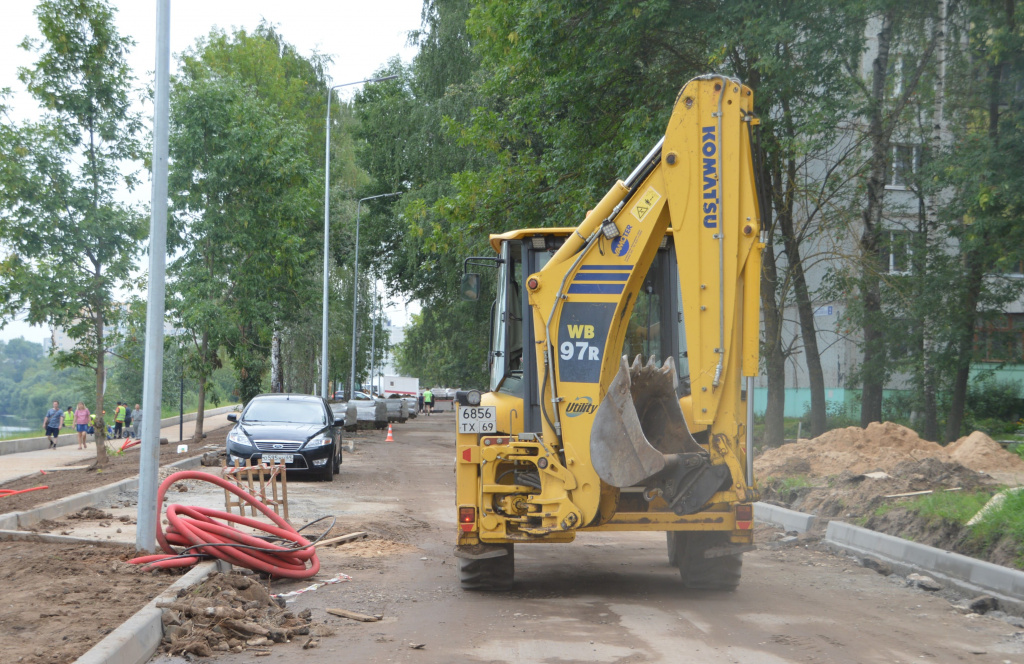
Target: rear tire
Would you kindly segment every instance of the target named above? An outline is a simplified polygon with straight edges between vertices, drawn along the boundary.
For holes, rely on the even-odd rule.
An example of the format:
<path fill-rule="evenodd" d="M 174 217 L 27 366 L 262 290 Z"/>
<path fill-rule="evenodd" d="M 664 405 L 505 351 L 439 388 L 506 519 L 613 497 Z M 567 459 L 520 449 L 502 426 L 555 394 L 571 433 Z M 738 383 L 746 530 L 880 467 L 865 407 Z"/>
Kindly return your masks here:
<path fill-rule="evenodd" d="M 461 558 L 458 559 L 458 568 L 460 584 L 464 590 L 478 590 L 483 591 L 508 589 L 513 585 L 514 577 L 514 544 L 509 544 L 499 545 L 507 549 L 507 554 L 499 557 L 474 560 Z"/>
<path fill-rule="evenodd" d="M 734 591 L 740 582 L 742 567 L 742 554 L 728 555 L 709 558 L 704 557 L 704 552 L 713 547 L 728 545 L 730 540 L 728 533 L 710 532 L 678 532 L 669 534 L 669 557 L 679 569 L 683 584 L 686 588 L 697 589 Z M 673 538 L 676 544 L 673 548 Z"/>

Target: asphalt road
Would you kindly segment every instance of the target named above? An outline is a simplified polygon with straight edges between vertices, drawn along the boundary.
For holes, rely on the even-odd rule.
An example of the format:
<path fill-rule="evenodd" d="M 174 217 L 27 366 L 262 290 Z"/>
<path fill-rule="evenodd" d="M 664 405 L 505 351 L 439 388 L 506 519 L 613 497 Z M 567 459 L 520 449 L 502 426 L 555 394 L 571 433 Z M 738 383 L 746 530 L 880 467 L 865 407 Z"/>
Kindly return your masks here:
<path fill-rule="evenodd" d="M 999 663 L 1024 661 L 1024 631 L 995 618 L 957 613 L 946 598 L 907 587 L 900 577 L 883 577 L 846 558 L 815 549 L 814 544 L 761 544 L 758 550 L 745 555 L 743 580 L 735 593 L 683 590 L 676 570 L 668 565 L 663 534 L 602 533 L 581 535 L 574 544 L 518 546 L 516 553 L 517 579 L 514 590 L 496 593 L 463 592 L 458 586 L 454 555 L 454 414 L 421 417 L 394 428 L 396 443 L 384 443 L 382 432 L 368 432 L 346 456 L 342 471 L 332 484 L 290 482 L 295 515 L 335 514 L 343 531 L 369 530 L 378 540 L 321 551 L 324 579 L 342 571 L 354 578 L 301 595 L 292 605 L 297 611 L 308 607 L 337 631 L 314 649 L 302 651 L 298 643 L 277 646 L 264 658 L 251 652 L 219 656 L 224 662 L 301 662 L 534 663 L 618 663 L 674 662 L 777 664 L 795 662 L 863 663 L 956 662 Z M 326 615 L 328 606 L 385 616 L 381 622 L 361 623 Z M 276 583 L 277 592 L 303 585 Z M 759 530 L 764 542 L 772 535 L 770 530 Z"/>

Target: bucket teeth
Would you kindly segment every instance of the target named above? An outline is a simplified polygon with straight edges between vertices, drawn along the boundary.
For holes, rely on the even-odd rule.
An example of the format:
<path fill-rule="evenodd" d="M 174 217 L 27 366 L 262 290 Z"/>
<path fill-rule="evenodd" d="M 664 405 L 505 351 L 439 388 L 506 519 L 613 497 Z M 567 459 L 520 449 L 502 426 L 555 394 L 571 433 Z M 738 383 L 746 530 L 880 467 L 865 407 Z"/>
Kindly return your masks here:
<path fill-rule="evenodd" d="M 701 452 L 702 448 L 693 440 L 682 414 L 676 390 L 679 384 L 674 358 L 670 356 L 660 367 L 653 355 L 641 369 L 638 355 L 630 372 L 632 401 L 643 431 L 649 443 L 656 449 L 664 454 L 692 452 Z"/>

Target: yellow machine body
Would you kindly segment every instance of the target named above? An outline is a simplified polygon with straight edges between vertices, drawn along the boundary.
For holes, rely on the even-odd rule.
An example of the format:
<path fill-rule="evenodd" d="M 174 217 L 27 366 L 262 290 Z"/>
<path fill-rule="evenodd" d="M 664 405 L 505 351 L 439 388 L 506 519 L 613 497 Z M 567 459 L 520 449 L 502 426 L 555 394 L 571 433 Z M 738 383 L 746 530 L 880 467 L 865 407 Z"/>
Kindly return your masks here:
<path fill-rule="evenodd" d="M 529 309 L 520 313 L 523 326 L 532 326 L 520 360 L 534 363 L 536 384 L 531 386 L 541 411 L 540 426 L 527 433 L 523 426 L 529 406 L 521 396 L 498 389 L 478 395 L 478 406 L 462 403 L 459 408 L 476 408 L 495 419 L 486 432 L 459 426 L 456 463 L 459 548 L 518 543 L 572 541 L 578 531 L 720 531 L 736 546 L 753 541 L 749 507 L 758 495 L 748 467 L 748 406 L 744 378 L 757 375 L 760 307 L 761 231 L 750 138 L 754 117 L 752 91 L 733 79 L 709 75 L 689 82 L 680 92 L 662 142 L 626 181 L 618 181 L 577 228 L 527 229 L 490 237 L 499 258 L 514 242 L 550 247 L 543 265 L 515 287 L 527 289 Z M 656 255 L 674 258 L 676 309 L 684 332 L 689 394 L 672 396 L 694 441 L 679 458 L 726 478 L 695 511 L 680 509 L 682 489 L 672 509 L 668 469 L 655 475 L 661 483 L 614 486 L 617 460 L 634 457 L 626 440 L 617 438 L 619 410 L 624 420 L 637 419 L 615 385 L 636 383 L 641 370 L 634 364 L 631 380 L 622 356 L 630 322 Z M 673 456 L 664 450 L 652 453 L 641 438 L 655 439 L 660 420 L 649 415 L 642 435 L 632 426 L 638 456 L 659 468 Z M 675 369 L 667 365 L 657 368 L 663 380 L 675 380 Z M 604 425 L 594 426 L 601 409 Z M 655 327 L 646 325 L 647 339 Z"/>

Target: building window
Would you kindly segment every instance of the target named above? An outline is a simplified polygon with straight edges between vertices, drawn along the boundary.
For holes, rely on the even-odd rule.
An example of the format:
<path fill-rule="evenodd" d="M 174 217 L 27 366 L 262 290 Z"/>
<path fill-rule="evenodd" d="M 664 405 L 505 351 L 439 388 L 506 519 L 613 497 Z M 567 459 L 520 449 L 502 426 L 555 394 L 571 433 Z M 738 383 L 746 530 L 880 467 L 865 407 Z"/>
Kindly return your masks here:
<path fill-rule="evenodd" d="M 911 264 L 913 253 L 913 232 L 906 230 L 889 230 L 888 235 L 888 273 L 893 274 L 909 274 L 911 270 Z"/>
<path fill-rule="evenodd" d="M 975 356 L 978 361 L 989 362 L 1024 363 L 1024 314 L 1006 314 L 986 323 L 977 330 L 975 337 Z"/>
<path fill-rule="evenodd" d="M 921 145 L 895 144 L 892 148 L 891 158 L 888 170 L 886 186 L 892 188 L 905 189 L 913 183 L 915 174 L 920 170 L 924 157 L 924 149 Z"/>

